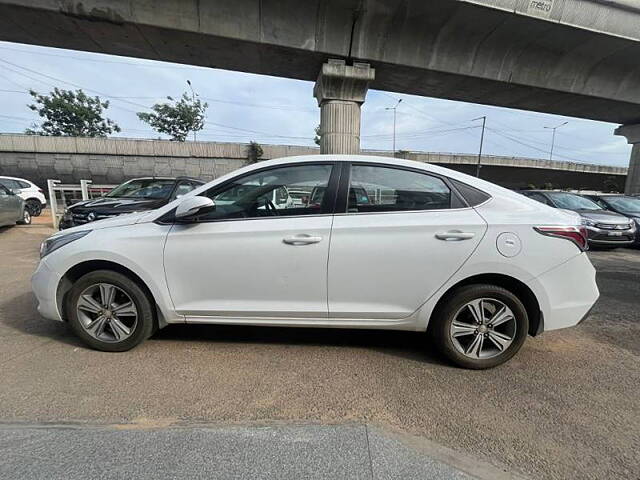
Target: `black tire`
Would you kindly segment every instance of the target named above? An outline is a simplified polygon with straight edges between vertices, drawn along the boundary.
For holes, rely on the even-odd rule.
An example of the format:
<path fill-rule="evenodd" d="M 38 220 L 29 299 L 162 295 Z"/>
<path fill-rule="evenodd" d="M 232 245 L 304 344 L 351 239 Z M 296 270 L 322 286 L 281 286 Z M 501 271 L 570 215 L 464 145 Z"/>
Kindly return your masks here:
<path fill-rule="evenodd" d="M 25 208 L 28 208 L 32 216 L 38 216 L 41 214 L 42 210 L 42 206 L 41 202 L 37 199 L 28 199 L 25 203 Z"/>
<path fill-rule="evenodd" d="M 69 323 L 74 332 L 89 346 L 98 350 L 110 352 L 120 352 L 130 350 L 151 336 L 154 328 L 154 309 L 150 300 L 144 290 L 135 282 L 123 274 L 108 270 L 98 270 L 84 275 L 74 283 L 67 297 L 66 310 Z M 121 341 L 103 341 L 90 335 L 85 329 L 78 315 L 77 306 L 80 295 L 88 288 L 101 283 L 109 284 L 118 288 L 128 295 L 134 303 L 137 313 L 137 320 L 135 326 L 128 337 Z"/>
<path fill-rule="evenodd" d="M 30 225 L 32 221 L 32 216 L 30 211 L 26 206 L 23 210 L 23 216 L 21 221 L 20 219 L 17 223 L 21 225 Z"/>
<path fill-rule="evenodd" d="M 487 284 L 477 284 L 464 286 L 451 293 L 433 314 L 429 328 L 429 335 L 432 341 L 451 362 L 460 367 L 471 369 L 484 369 L 494 367 L 507 361 L 515 355 L 522 346 L 528 333 L 529 325 L 528 316 L 525 308 L 519 298 L 509 291 L 499 286 Z M 451 333 L 451 326 L 458 313 L 468 303 L 480 298 L 485 299 L 494 299 L 502 303 L 511 309 L 515 323 L 513 339 L 510 345 L 501 352 L 489 358 L 472 358 L 459 351 L 454 344 Z"/>

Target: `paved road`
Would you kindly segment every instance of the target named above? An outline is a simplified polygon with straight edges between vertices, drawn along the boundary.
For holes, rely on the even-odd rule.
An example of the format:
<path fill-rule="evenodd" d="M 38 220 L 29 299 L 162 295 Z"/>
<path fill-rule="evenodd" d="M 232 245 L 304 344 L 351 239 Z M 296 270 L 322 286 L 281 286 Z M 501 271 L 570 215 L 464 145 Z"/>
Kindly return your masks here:
<path fill-rule="evenodd" d="M 474 372 L 453 368 L 424 346 L 424 337 L 415 333 L 207 326 L 171 326 L 131 352 L 120 354 L 101 353 L 84 348 L 62 324 L 39 320 L 27 282 L 37 260 L 37 245 L 48 232 L 43 226 L 0 229 L 0 399 L 0 419 L 8 424 L 74 421 L 81 425 L 128 423 L 145 427 L 167 428 L 201 423 L 223 425 L 280 422 L 362 425 L 416 436 L 460 452 L 459 458 L 475 458 L 513 472 L 537 478 L 636 478 L 640 468 L 640 361 L 640 251 L 591 252 L 600 273 L 598 279 L 603 295 L 592 316 L 577 328 L 554 332 L 527 341 L 522 351 L 508 364 L 490 371 Z"/>

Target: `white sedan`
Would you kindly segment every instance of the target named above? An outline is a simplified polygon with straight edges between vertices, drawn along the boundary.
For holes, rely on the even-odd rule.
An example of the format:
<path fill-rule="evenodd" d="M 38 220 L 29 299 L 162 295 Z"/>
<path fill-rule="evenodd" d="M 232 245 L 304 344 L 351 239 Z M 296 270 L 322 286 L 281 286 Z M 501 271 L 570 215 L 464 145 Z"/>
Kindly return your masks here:
<path fill-rule="evenodd" d="M 31 282 L 43 317 L 66 322 L 91 347 L 106 351 L 125 351 L 137 345 L 159 328 L 174 323 L 393 329 L 426 332 L 434 344 L 456 365 L 478 369 L 500 365 L 517 353 L 527 336 L 578 324 L 588 313 L 598 297 L 594 269 L 585 253 L 586 234 L 577 215 L 560 211 L 490 183 L 448 169 L 422 163 L 370 156 L 327 155 L 283 158 L 248 166 L 211 182 L 157 210 L 126 215 L 65 230 L 46 239 L 41 246 L 41 260 Z M 272 193 L 283 186 L 290 190 L 323 191 L 318 201 L 277 207 Z M 231 188 L 245 193 L 216 204 Z"/>

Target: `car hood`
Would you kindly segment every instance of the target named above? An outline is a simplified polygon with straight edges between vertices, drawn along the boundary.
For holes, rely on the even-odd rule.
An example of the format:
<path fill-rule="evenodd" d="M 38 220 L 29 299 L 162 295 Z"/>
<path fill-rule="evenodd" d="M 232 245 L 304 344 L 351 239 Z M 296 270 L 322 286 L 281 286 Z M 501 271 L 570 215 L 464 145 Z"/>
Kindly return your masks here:
<path fill-rule="evenodd" d="M 92 212 L 102 214 L 118 214 L 143 210 L 149 210 L 157 208 L 165 204 L 167 199 L 143 199 L 102 197 L 101 198 L 78 202 L 67 209 L 74 213 L 85 213 Z"/>
<path fill-rule="evenodd" d="M 588 219 L 599 223 L 618 224 L 629 224 L 629 219 L 624 216 L 614 212 L 599 210 L 577 210 L 575 211 L 583 217 Z"/>
<path fill-rule="evenodd" d="M 144 211 L 142 212 L 126 213 L 115 217 L 98 220 L 85 224 L 63 230 L 64 233 L 89 230 L 99 230 L 99 229 L 115 227 L 126 226 L 144 222 L 148 218 L 154 218 L 154 211 Z"/>

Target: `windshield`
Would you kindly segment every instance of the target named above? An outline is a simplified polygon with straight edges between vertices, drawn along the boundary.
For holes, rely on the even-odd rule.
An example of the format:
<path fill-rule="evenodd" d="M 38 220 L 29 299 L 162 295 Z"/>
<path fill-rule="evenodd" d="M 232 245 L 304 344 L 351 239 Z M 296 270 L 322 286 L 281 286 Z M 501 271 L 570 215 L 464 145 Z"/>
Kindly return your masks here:
<path fill-rule="evenodd" d="M 570 193 L 559 192 L 555 192 L 549 195 L 558 208 L 570 210 L 602 210 L 602 208 L 594 202 L 581 196 Z"/>
<path fill-rule="evenodd" d="M 606 202 L 618 210 L 623 212 L 634 213 L 640 213 L 640 198 L 629 197 L 621 196 L 612 196 L 610 197 L 603 197 L 604 201 Z"/>
<path fill-rule="evenodd" d="M 121 184 L 106 195 L 108 197 L 117 197 L 155 199 L 162 199 L 167 197 L 171 194 L 175 181 L 167 179 L 163 180 L 157 179 L 137 179 Z"/>

